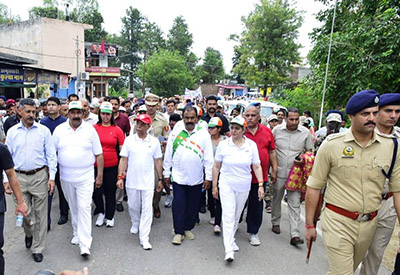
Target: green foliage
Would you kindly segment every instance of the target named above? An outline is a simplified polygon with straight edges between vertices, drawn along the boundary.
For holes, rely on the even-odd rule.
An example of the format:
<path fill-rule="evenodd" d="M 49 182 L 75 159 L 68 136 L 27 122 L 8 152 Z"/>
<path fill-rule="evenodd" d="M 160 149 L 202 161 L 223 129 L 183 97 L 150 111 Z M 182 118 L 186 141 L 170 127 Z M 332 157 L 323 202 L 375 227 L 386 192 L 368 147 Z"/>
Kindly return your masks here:
<path fill-rule="evenodd" d="M 295 42 L 298 36 L 298 30 L 302 22 L 302 16 L 284 0 L 260 0 L 260 2 L 248 16 L 242 18 L 245 28 L 240 37 L 240 45 L 235 48 L 237 61 L 232 72 L 244 78 L 249 85 L 277 85 L 289 81 L 289 75 L 293 70 L 292 64 L 298 63 L 300 60 L 298 50 L 301 46 Z"/>
<path fill-rule="evenodd" d="M 210 47 L 209 47 L 205 50 L 202 68 L 203 73 L 202 75 L 203 83 L 206 83 L 215 84 L 215 81 L 223 78 L 224 74 L 223 60 L 220 52 Z"/>
<path fill-rule="evenodd" d="M 71 21 L 93 25 L 93 29 L 89 30 L 85 30 L 85 42 L 101 42 L 102 38 L 106 37 L 107 33 L 102 26 L 104 20 L 100 12 L 99 7 L 97 0 L 75 0 L 75 7 L 70 15 Z"/>
<path fill-rule="evenodd" d="M 185 58 L 177 52 L 173 52 L 166 50 L 161 50 L 154 54 L 150 58 L 146 64 L 146 87 L 151 87 L 154 93 L 160 96 L 168 97 L 178 93 L 180 94 L 184 91 L 185 87 L 192 88 L 196 81 L 187 67 Z M 143 67 L 141 65 L 137 75 L 143 75 Z"/>
<path fill-rule="evenodd" d="M 48 1 L 44 0 L 43 6 L 32 7 L 29 11 L 29 19 L 37 19 L 42 17 L 55 19 L 60 18 L 65 18 L 63 11 L 59 11 L 57 7 L 57 2 L 55 1 Z"/>
<path fill-rule="evenodd" d="M 127 98 L 128 94 L 128 91 L 126 90 L 118 90 L 120 91 L 115 90 L 112 86 L 108 91 L 108 95 L 112 97 L 120 97 Z"/>
<path fill-rule="evenodd" d="M 19 16 L 11 16 L 11 18 L 10 19 L 9 9 L 5 4 L 1 3 L 0 4 L 0 25 L 3 24 L 13 23 L 20 22 L 21 20 Z"/>
<path fill-rule="evenodd" d="M 190 49 L 193 43 L 193 36 L 190 32 L 189 34 L 188 26 L 185 20 L 182 16 L 179 16 L 174 19 L 173 25 L 169 32 L 168 37 L 167 46 L 168 50 L 173 51 L 177 51 L 183 56 L 188 56 L 190 51 Z"/>
<path fill-rule="evenodd" d="M 351 96 L 356 92 L 363 89 L 374 89 L 381 93 L 394 92 L 400 92 L 400 20 L 399 15 L 400 3 L 396 0 L 360 1 L 344 0 L 338 2 L 330 61 L 326 93 L 326 107 L 331 108 L 343 107 Z M 320 12 L 317 17 L 323 24 L 322 27 L 314 29 L 311 37 L 315 45 L 308 57 L 311 66 L 312 72 L 309 78 L 309 87 L 317 92 L 322 93 L 333 13 L 333 6 L 329 6 L 326 10 Z M 328 1 L 321 0 L 324 4 Z"/>
<path fill-rule="evenodd" d="M 165 48 L 166 44 L 165 40 L 163 37 L 163 33 L 161 29 L 157 24 L 150 22 L 146 21 L 148 22 L 145 22 L 143 31 L 139 44 L 140 44 L 140 48 L 144 50 L 145 51 L 147 55 L 151 56 L 152 54 L 156 52 L 160 49 Z"/>

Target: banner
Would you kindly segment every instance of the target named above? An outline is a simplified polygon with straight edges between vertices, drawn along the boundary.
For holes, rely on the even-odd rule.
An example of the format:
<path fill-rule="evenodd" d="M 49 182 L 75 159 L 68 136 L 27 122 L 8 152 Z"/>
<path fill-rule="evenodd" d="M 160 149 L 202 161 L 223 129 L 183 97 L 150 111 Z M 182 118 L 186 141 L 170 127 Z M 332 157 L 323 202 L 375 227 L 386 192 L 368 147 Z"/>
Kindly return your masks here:
<path fill-rule="evenodd" d="M 66 74 L 60 74 L 59 77 L 59 89 L 68 89 L 68 75 Z"/>
<path fill-rule="evenodd" d="M 194 98 L 202 99 L 202 95 L 201 88 L 200 85 L 195 91 L 187 89 L 186 87 L 185 90 L 185 96 L 190 96 Z"/>
<path fill-rule="evenodd" d="M 117 46 L 112 44 L 96 43 L 92 43 L 91 50 L 91 54 L 93 55 L 97 55 L 104 54 L 110 57 L 114 57 L 118 56 L 118 51 Z"/>
<path fill-rule="evenodd" d="M 24 70 L 19 68 L 0 68 L 0 82 L 12 82 L 23 83 L 24 81 Z"/>

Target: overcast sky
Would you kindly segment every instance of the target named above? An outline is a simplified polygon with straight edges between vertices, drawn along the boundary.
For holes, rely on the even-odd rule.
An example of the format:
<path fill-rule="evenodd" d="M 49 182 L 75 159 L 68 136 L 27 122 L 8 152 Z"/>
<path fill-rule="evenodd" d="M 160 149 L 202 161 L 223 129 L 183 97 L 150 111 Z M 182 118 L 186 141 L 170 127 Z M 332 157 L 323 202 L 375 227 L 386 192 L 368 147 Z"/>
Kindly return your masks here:
<path fill-rule="evenodd" d="M 173 23 L 174 18 L 181 15 L 185 18 L 189 28 L 189 32 L 193 34 L 193 44 L 192 51 L 199 57 L 203 57 L 206 47 L 212 47 L 220 52 L 223 56 L 225 69 L 228 74 L 231 69 L 234 43 L 227 40 L 230 34 L 240 34 L 243 29 L 241 17 L 248 15 L 254 8 L 258 0 L 148 0 L 98 0 L 99 6 L 105 22 L 103 26 L 108 33 L 119 33 L 121 29 L 121 18 L 126 15 L 126 10 L 130 5 L 138 10 L 151 21 L 160 26 L 166 36 Z M 315 19 L 315 14 L 323 7 L 320 3 L 313 0 L 299 0 L 296 5 L 296 9 L 305 11 L 303 25 L 300 30 L 299 41 L 303 47 L 300 51 L 302 57 L 306 56 L 311 47 L 311 42 L 307 36 L 318 23 Z M 43 0 L 0 0 L 11 9 L 12 14 L 20 16 L 23 21 L 28 19 L 28 11 L 31 7 L 42 5 Z M 64 1 L 60 0 L 57 2 L 61 3 Z"/>

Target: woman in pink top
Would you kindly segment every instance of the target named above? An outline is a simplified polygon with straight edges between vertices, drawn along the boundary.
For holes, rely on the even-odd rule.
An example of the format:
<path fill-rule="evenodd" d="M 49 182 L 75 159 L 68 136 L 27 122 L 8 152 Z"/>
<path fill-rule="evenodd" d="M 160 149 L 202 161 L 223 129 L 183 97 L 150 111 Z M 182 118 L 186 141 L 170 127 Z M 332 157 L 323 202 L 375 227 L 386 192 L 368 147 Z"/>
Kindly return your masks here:
<path fill-rule="evenodd" d="M 94 125 L 95 128 L 99 136 L 103 151 L 104 162 L 103 183 L 100 188 L 96 188 L 93 194 L 93 200 L 96 207 L 93 215 L 99 214 L 96 222 L 96 226 L 101 226 L 105 223 L 107 227 L 114 227 L 114 217 L 116 202 L 116 186 L 118 171 L 118 164 L 119 160 L 118 153 L 124 142 L 124 135 L 122 130 L 115 123 L 112 113 L 112 105 L 108 102 L 103 102 L 100 107 L 100 111 L 98 115 L 98 123 Z M 105 203 L 104 205 L 103 195 L 105 198 Z M 97 173 L 97 169 L 95 169 L 95 173 Z"/>

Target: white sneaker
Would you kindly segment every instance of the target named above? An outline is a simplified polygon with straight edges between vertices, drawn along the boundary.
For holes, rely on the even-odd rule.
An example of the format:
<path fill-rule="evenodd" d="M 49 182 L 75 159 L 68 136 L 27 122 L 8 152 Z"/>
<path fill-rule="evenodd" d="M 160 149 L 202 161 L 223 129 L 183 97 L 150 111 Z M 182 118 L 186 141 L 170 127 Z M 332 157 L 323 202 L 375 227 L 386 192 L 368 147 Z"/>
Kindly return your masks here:
<path fill-rule="evenodd" d="M 130 228 L 130 233 L 132 234 L 136 234 L 140 231 L 137 230 L 139 229 L 133 226 Z"/>
<path fill-rule="evenodd" d="M 105 216 L 103 213 L 99 213 L 95 224 L 96 226 L 100 227 L 104 224 Z"/>
<path fill-rule="evenodd" d="M 214 233 L 218 234 L 221 233 L 221 229 L 220 226 L 216 225 L 214 227 Z"/>
<path fill-rule="evenodd" d="M 258 237 L 258 234 L 251 234 L 250 239 L 250 244 L 253 246 L 259 246 L 261 243 Z"/>
<path fill-rule="evenodd" d="M 229 252 L 225 253 L 225 261 L 232 262 L 234 259 L 234 252 Z"/>
<path fill-rule="evenodd" d="M 173 196 L 172 195 L 168 195 L 167 193 L 166 198 L 164 204 L 165 207 L 167 208 L 171 207 L 173 199 Z"/>
<path fill-rule="evenodd" d="M 238 252 L 239 251 L 239 247 L 234 240 L 232 247 L 234 252 Z"/>
<path fill-rule="evenodd" d="M 79 240 L 78 236 L 74 236 L 71 241 L 71 244 L 74 245 L 78 245 L 79 244 Z"/>
<path fill-rule="evenodd" d="M 216 224 L 215 223 L 215 219 L 213 216 L 211 219 L 210 217 L 209 223 L 212 225 Z"/>
<path fill-rule="evenodd" d="M 142 245 L 143 249 L 146 250 L 151 250 L 152 249 L 152 245 L 148 242 L 143 242 Z"/>
<path fill-rule="evenodd" d="M 90 251 L 89 248 L 85 247 L 86 246 L 81 246 L 80 249 L 80 255 L 84 257 L 88 256 L 90 255 Z"/>
<path fill-rule="evenodd" d="M 106 224 L 106 227 L 114 227 L 114 218 L 110 220 L 106 219 L 106 223 L 105 221 Z"/>

